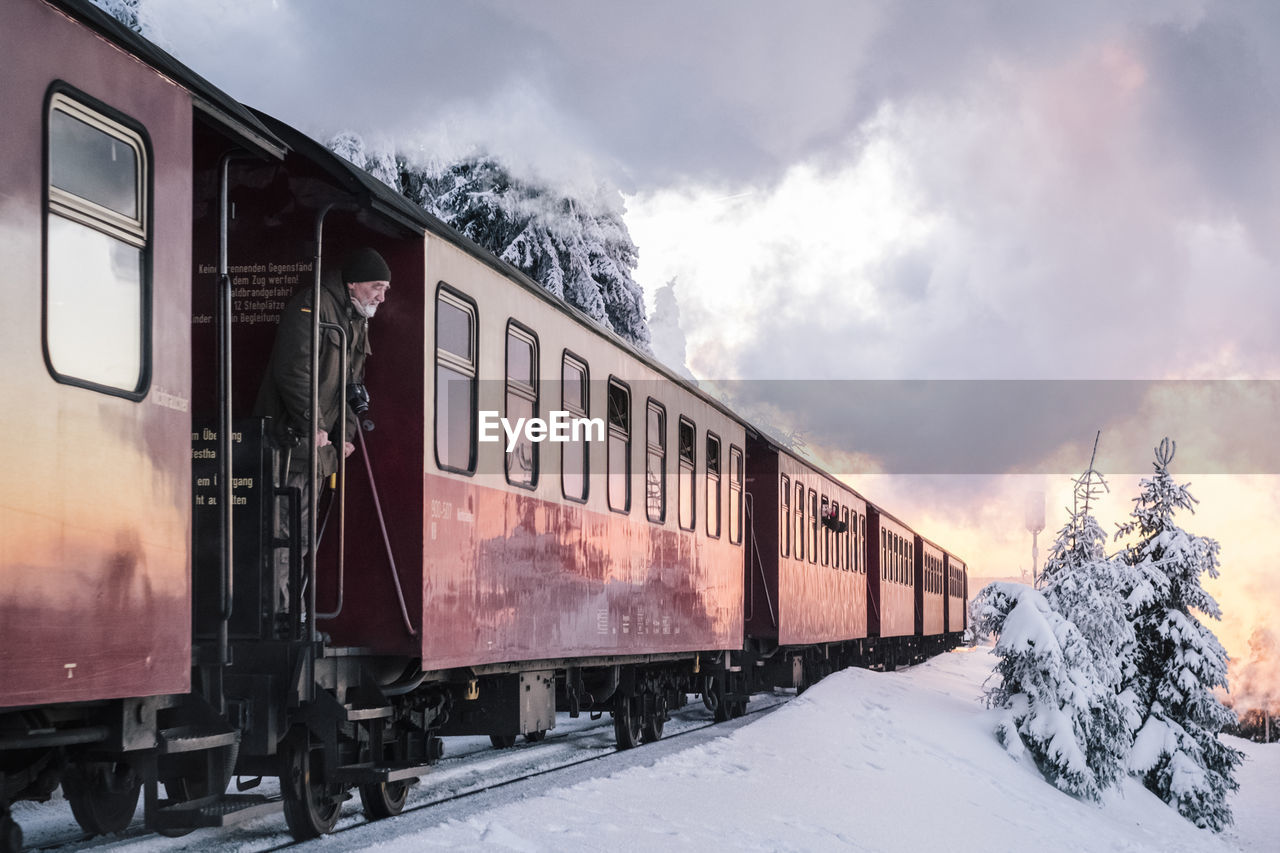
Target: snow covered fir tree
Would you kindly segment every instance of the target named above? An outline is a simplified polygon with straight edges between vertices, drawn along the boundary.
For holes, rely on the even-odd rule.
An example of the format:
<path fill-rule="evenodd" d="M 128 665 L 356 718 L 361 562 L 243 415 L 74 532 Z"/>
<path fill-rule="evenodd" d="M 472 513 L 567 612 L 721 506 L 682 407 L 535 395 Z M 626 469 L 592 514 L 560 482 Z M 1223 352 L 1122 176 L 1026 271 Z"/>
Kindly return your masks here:
<path fill-rule="evenodd" d="M 1088 469 L 1074 481 L 1072 506 L 1066 523 L 1055 536 L 1038 583 L 1049 607 L 1075 626 L 1088 645 L 1093 674 L 1101 689 L 1092 694 L 1093 702 L 1082 720 L 1082 745 L 1090 769 L 1099 787 L 1105 789 L 1125 774 L 1125 760 L 1137 721 L 1134 694 L 1123 687 L 1126 662 L 1132 658 L 1135 636 L 1126 611 L 1123 592 L 1127 587 L 1125 562 L 1107 555 L 1108 536 L 1092 513 L 1093 503 L 1109 490 L 1103 475 L 1095 469 L 1092 458 Z"/>
<path fill-rule="evenodd" d="M 531 181 L 522 180 L 491 156 L 471 156 L 449 163 L 414 164 L 406 156 L 369 150 L 359 135 L 346 131 L 330 140 L 328 146 L 485 248 L 530 276 L 545 288 L 646 353 L 652 353 L 642 287 L 632 277 L 639 255 L 623 220 L 621 198 L 617 192 L 600 187 L 591 198 L 573 197 Z"/>
<path fill-rule="evenodd" d="M 1174 516 L 1179 511 L 1194 512 L 1196 501 L 1185 484 L 1177 484 L 1168 470 L 1177 446 L 1166 438 L 1155 451 L 1154 476 L 1143 480 L 1129 521 L 1120 527 L 1119 535 L 1135 535 L 1138 539 L 1122 553 L 1131 573 L 1127 601 L 1136 636 L 1133 670 L 1127 680 L 1136 697 L 1141 721 L 1129 760 L 1130 770 L 1141 778 L 1145 786 L 1195 824 L 1219 832 L 1233 821 L 1226 794 L 1239 788 L 1233 776 L 1244 755 L 1221 740 L 1218 734 L 1236 718 L 1214 695 L 1214 687 L 1227 688 L 1227 654 L 1217 638 L 1196 614 L 1220 620 L 1219 604 L 1201 587 L 1201 576 L 1218 577 L 1218 541 L 1193 535 L 1179 527 Z"/>
<path fill-rule="evenodd" d="M 1128 772 L 1194 824 L 1219 832 L 1232 822 L 1225 796 L 1239 787 L 1232 776 L 1243 755 L 1218 738 L 1235 715 L 1219 701 L 1213 689 L 1227 687 L 1227 658 L 1218 639 L 1196 614 L 1219 620 L 1219 606 L 1201 585 L 1201 576 L 1218 577 L 1218 545 L 1213 539 L 1191 535 L 1175 524 L 1175 512 L 1194 511 L 1195 500 L 1184 485 L 1176 485 L 1168 469 L 1176 446 L 1166 438 L 1156 450 L 1155 475 L 1142 481 L 1131 519 L 1120 527 L 1116 536 L 1136 539 L 1114 557 L 1106 554 L 1107 537 L 1091 510 L 1107 486 L 1092 464 L 1074 483 L 1073 505 L 1051 548 L 1037 591 L 1019 583 L 993 583 L 979 592 L 971 606 L 976 633 L 999 635 L 993 653 L 1000 658 L 987 697 L 989 705 L 1004 710 L 995 734 L 1012 754 L 1028 753 L 1049 782 L 1076 796 L 1095 800 Z"/>
<path fill-rule="evenodd" d="M 1123 600 L 1123 563 L 1106 555 L 1107 535 L 1092 513 L 1092 505 L 1108 486 L 1091 461 L 1089 467 L 1074 481 L 1073 500 L 1066 523 L 1057 533 L 1036 589 L 1013 583 L 995 583 L 981 590 L 972 604 L 976 632 L 999 635 L 994 652 L 1001 659 L 996 668 L 997 683 L 987 691 L 988 705 L 1005 710 L 996 730 L 1000 742 L 1013 754 L 1029 753 L 1047 780 L 1072 795 L 1095 801 L 1123 775 L 1135 721 L 1132 695 L 1123 691 L 1124 659 L 1132 653 L 1134 638 Z"/>
<path fill-rule="evenodd" d="M 1028 753 L 1047 780 L 1065 792 L 1084 799 L 1098 801 L 1106 784 L 1091 765 L 1089 743 L 1101 731 L 1094 721 L 1097 710 L 1115 699 L 1108 686 L 1098 677 L 1088 642 L 1074 624 L 1055 612 L 1041 592 L 1023 584 L 996 582 L 982 588 L 971 605 L 973 628 L 978 635 L 995 634 L 998 638 L 993 653 L 999 657 L 995 672 L 996 683 L 986 691 L 988 705 L 1003 711 L 995 730 L 1000 743 L 1015 757 Z"/>

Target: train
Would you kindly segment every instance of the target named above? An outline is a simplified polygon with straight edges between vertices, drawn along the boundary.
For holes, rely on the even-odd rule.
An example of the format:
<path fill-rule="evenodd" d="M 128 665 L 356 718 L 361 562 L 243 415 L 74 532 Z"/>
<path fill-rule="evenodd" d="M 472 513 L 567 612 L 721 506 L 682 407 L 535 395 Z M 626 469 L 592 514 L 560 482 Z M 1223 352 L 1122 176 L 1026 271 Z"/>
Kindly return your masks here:
<path fill-rule="evenodd" d="M 554 296 L 526 276 L 294 128 L 236 101 L 165 52 L 84 0 L 5 0 L 0 138 L 0 263 L 6 271 L 0 320 L 7 403 L 0 412 L 5 465 L 0 507 L 0 851 L 22 849 L 12 803 L 47 800 L 60 785 L 79 826 L 93 835 L 123 831 L 143 803 L 146 828 L 171 835 L 280 813 L 297 840 L 329 833 L 353 790 L 370 819 L 394 817 L 453 735 L 488 735 L 496 748 L 544 737 L 560 713 L 610 715 L 621 750 L 659 739 L 671 711 L 698 696 L 717 721 L 741 716 L 755 690 L 805 687 L 842 666 L 894 667 L 956 646 L 966 629 L 967 567 L 963 560 Z M 371 322 L 367 412 L 353 409 L 358 447 L 323 491 L 280 485 L 282 447 L 253 407 L 286 299 L 302 288 L 317 293 L 349 250 L 373 247 L 392 270 L 389 297 Z M 486 415 L 532 418 L 568 414 L 590 428 L 563 441 L 485 441 Z M 317 521 L 316 548 L 280 531 L 279 514 Z M 281 600 L 274 575 L 280 554 L 287 558 L 289 594 Z M 254 790 L 264 778 L 279 778 L 279 796 Z"/>

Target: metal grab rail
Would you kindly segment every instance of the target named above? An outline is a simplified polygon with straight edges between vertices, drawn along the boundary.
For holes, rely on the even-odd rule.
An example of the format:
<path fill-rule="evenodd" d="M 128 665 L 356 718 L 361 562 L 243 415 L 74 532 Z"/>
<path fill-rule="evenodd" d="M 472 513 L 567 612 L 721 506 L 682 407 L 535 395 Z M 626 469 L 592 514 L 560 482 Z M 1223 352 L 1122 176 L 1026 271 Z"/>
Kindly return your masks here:
<path fill-rule="evenodd" d="M 337 577 L 338 592 L 336 608 L 331 612 L 315 612 L 315 620 L 336 618 L 342 611 L 344 603 L 345 581 L 345 518 L 346 464 L 345 441 L 348 407 L 344 399 L 340 407 L 338 433 L 345 445 L 338 450 L 338 486 L 336 494 L 339 514 L 338 523 L 338 554 Z M 334 331 L 340 336 L 340 374 L 343 378 L 344 388 L 347 380 L 349 365 L 348 340 L 346 330 L 338 324 L 319 322 L 319 328 Z M 313 534 L 313 539 L 318 547 L 319 537 Z M 317 518 L 318 513 L 312 517 L 314 523 Z"/>
<path fill-rule="evenodd" d="M 312 293 L 312 323 L 311 332 L 308 434 L 306 440 L 308 451 L 308 497 L 306 510 L 308 514 L 308 538 L 305 571 L 307 586 L 307 613 L 316 613 L 317 523 L 317 489 L 319 456 L 316 442 L 319 420 L 319 356 L 320 334 L 319 308 L 321 293 L 323 226 L 325 217 L 335 207 L 336 203 L 327 203 L 317 211 L 314 223 L 314 249 Z M 319 641 L 316 619 L 307 619 L 307 640 L 313 644 Z M 309 673 L 306 683 L 310 684 L 313 673 Z"/>

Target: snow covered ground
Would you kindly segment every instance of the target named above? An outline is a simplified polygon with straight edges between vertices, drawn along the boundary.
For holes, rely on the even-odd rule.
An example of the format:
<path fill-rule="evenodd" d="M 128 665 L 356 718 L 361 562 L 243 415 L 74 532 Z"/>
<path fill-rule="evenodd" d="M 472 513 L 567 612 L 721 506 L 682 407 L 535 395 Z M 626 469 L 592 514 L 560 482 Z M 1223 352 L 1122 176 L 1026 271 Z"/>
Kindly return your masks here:
<path fill-rule="evenodd" d="M 1249 754 L 1235 802 L 1237 827 L 1219 837 L 1193 826 L 1130 779 L 1099 808 L 1073 799 L 1042 781 L 1034 768 L 1012 760 L 991 735 L 994 716 L 976 698 L 993 661 L 984 649 L 955 652 L 909 670 L 889 673 L 850 670 L 835 674 L 784 707 L 721 738 L 664 757 L 654 763 L 502 805 L 422 829 L 403 828 L 397 837 L 365 844 L 384 853 L 427 849 L 546 851 L 573 850 L 824 850 L 910 851 L 943 848 L 951 853 L 1026 850 L 1045 853 L 1109 850 L 1152 853 L 1280 850 L 1280 822 L 1275 815 L 1280 796 L 1280 748 L 1238 742 Z"/>
<path fill-rule="evenodd" d="M 1071 853 L 1101 850 L 1157 853 L 1280 850 L 1280 747 L 1232 741 L 1249 755 L 1239 775 L 1242 790 L 1233 799 L 1237 826 L 1220 836 L 1197 829 L 1130 779 L 1100 807 L 1074 800 L 1042 781 L 1033 767 L 1010 758 L 991 735 L 995 717 L 977 699 L 994 659 L 980 649 L 952 652 L 923 665 L 887 674 L 852 669 L 836 674 L 769 713 L 698 731 L 694 721 L 669 723 L 668 733 L 689 732 L 602 761 L 575 765 L 537 778 L 406 814 L 394 820 L 359 826 L 357 803 L 350 803 L 338 833 L 305 846 L 326 852 L 375 849 L 384 853 L 430 850 L 539 851 L 660 850 L 910 851 Z M 200 832 L 179 840 L 151 837 L 107 843 L 112 850 L 264 850 L 287 842 L 279 815 L 263 824 L 220 834 Z M 595 727 L 563 718 L 556 734 L 581 740 L 579 748 L 607 752 L 612 729 L 607 718 Z M 467 775 L 477 768 L 451 770 L 445 763 L 433 775 L 450 790 L 448 774 Z M 549 762 L 540 744 L 528 746 L 530 761 Z M 414 795 L 427 798 L 427 782 Z M 681 712 L 696 719 L 702 708 Z"/>

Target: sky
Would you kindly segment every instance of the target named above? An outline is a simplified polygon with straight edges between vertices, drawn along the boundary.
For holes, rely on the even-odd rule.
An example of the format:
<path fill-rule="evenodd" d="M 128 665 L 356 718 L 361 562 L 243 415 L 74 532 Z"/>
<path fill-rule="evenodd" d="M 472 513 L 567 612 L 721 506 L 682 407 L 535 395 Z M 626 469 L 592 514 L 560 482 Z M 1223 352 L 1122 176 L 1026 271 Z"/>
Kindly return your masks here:
<path fill-rule="evenodd" d="M 650 295 L 674 278 L 688 369 L 700 379 L 730 383 L 742 408 L 801 434 L 828 467 L 941 543 L 959 542 L 978 574 L 1005 575 L 1027 568 L 1031 541 L 1021 521 L 1027 492 L 1047 492 L 1049 536 L 1059 526 L 1070 477 L 1087 466 L 1096 430 L 1102 430 L 1098 467 L 1121 478 L 1104 527 L 1123 521 L 1153 448 L 1166 433 L 1180 442 L 1173 469 L 1199 485 L 1200 511 L 1187 527 L 1223 541 L 1224 577 L 1213 588 L 1229 611 L 1222 637 L 1239 654 L 1254 622 L 1280 610 L 1280 591 L 1265 581 L 1276 542 L 1280 463 L 1270 434 L 1277 408 L 1280 224 L 1280 6 L 1270 2 L 808 2 L 605 3 L 570 0 L 447 3 L 416 0 L 140 0 L 151 36 L 227 92 L 322 139 L 343 129 L 430 159 L 486 150 L 526 173 L 567 188 L 616 187 L 641 258 L 635 275 Z M 916 380 L 964 381 L 927 387 L 914 407 L 864 408 L 857 424 L 848 415 L 871 387 L 916 391 Z M 776 403 L 805 389 L 804 413 Z"/>

